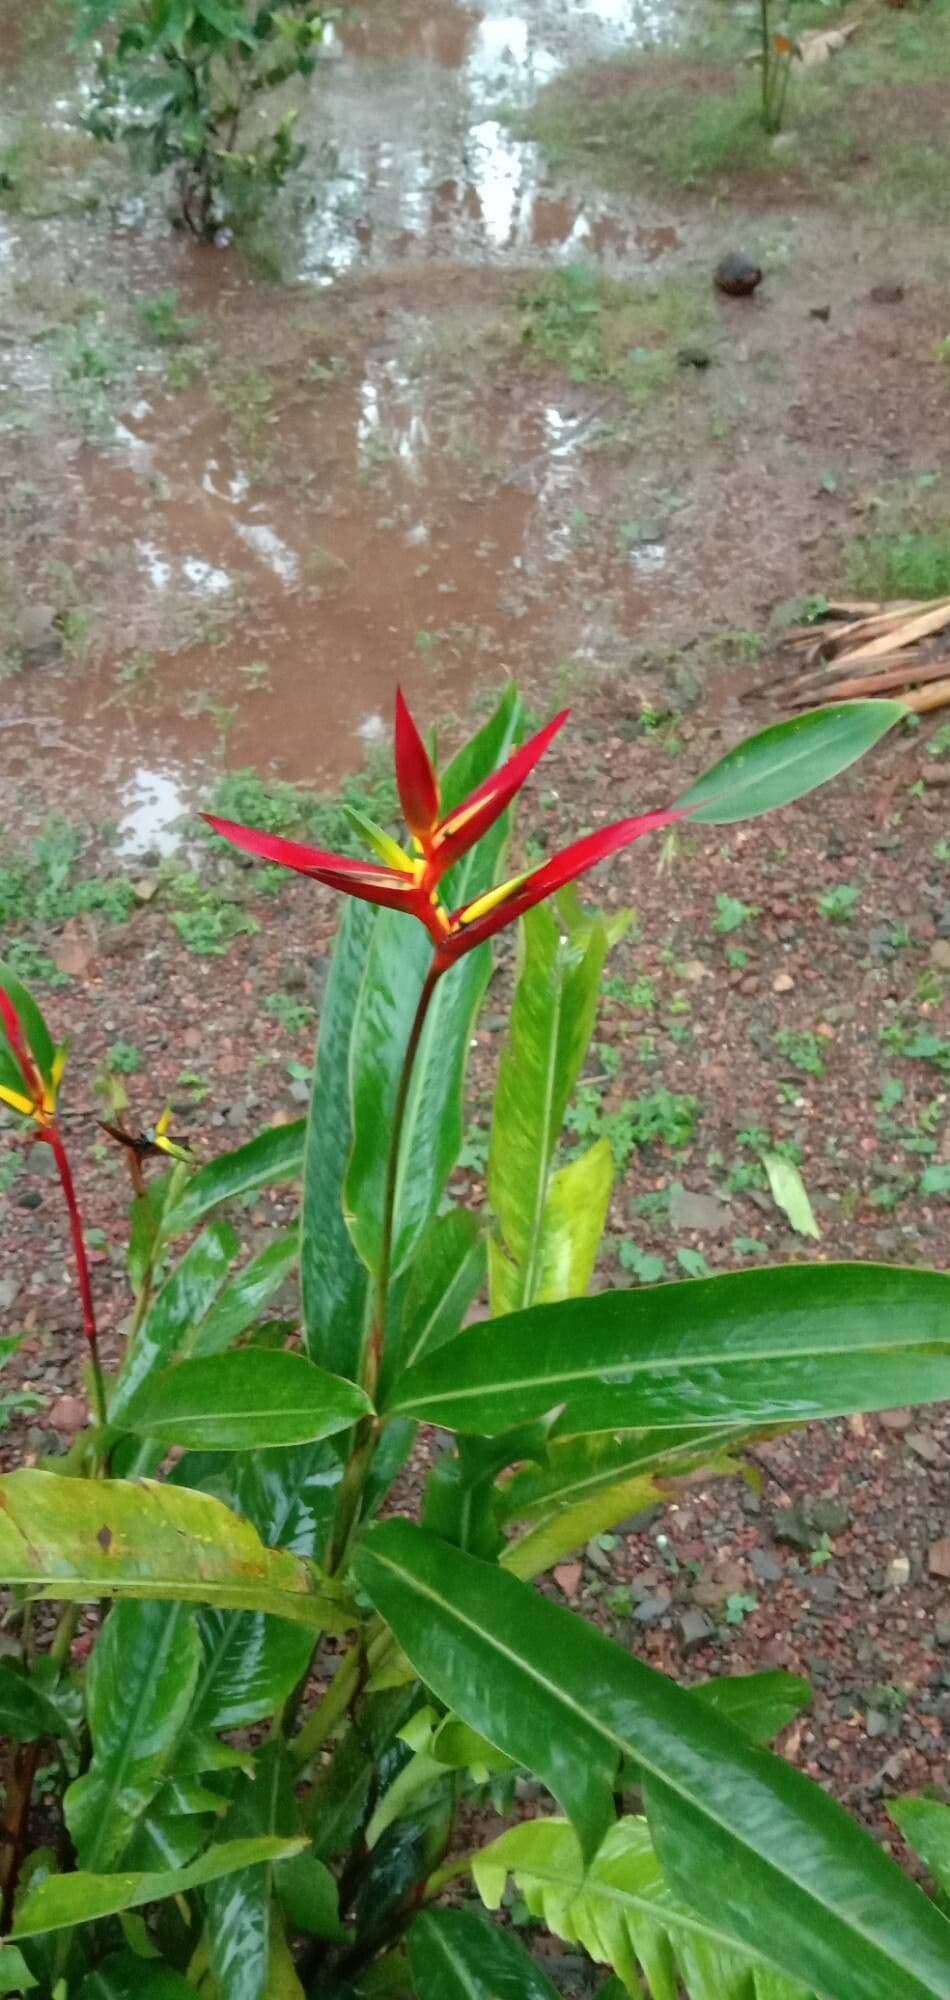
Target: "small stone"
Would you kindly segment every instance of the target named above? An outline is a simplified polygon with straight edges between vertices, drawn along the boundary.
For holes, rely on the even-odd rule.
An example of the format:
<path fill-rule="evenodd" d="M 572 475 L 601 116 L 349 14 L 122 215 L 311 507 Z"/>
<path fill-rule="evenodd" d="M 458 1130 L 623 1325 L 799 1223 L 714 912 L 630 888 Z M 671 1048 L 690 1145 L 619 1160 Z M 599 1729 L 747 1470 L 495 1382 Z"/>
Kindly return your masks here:
<path fill-rule="evenodd" d="M 649 1625 L 656 1623 L 667 1614 L 670 1608 L 671 1598 L 669 1593 L 659 1593 L 644 1599 L 635 1607 L 633 1614 L 634 1620 L 640 1624 Z"/>
<path fill-rule="evenodd" d="M 776 1509 L 773 1515 L 772 1526 L 774 1536 L 777 1541 L 808 1549 L 812 1548 L 814 1536 L 811 1529 L 801 1513 L 795 1509 L 790 1507 Z"/>
<path fill-rule="evenodd" d="M 934 1627 L 934 1639 L 936 1644 L 942 1648 L 950 1647 L 950 1615 L 937 1620 Z"/>
<path fill-rule="evenodd" d="M 795 987 L 795 980 L 789 973 L 784 971 L 779 973 L 773 978 L 772 985 L 773 991 L 780 994 L 792 991 Z"/>
<path fill-rule="evenodd" d="M 814 1601 L 823 1605 L 831 1605 L 836 1602 L 838 1591 L 837 1579 L 826 1574 L 814 1577 L 811 1581 L 811 1594 Z"/>
<path fill-rule="evenodd" d="M 20 615 L 18 632 L 21 664 L 25 666 L 39 666 L 57 657 L 62 653 L 64 642 L 63 633 L 57 619 L 56 607 L 50 604 L 40 603 L 26 606 Z"/>
<path fill-rule="evenodd" d="M 677 1184 L 670 1193 L 669 1213 L 670 1225 L 674 1232 L 700 1232 L 722 1233 L 729 1220 L 729 1208 L 718 1196 L 690 1191 Z"/>
<path fill-rule="evenodd" d="M 885 1589 L 901 1589 L 909 1582 L 911 1570 L 910 1560 L 906 1555 L 901 1554 L 891 1560 L 886 1567 L 884 1579 Z"/>
<path fill-rule="evenodd" d="M 867 1711 L 866 1722 L 866 1733 L 869 1738 L 877 1738 L 886 1733 L 888 1726 L 888 1718 L 880 1711 L 871 1709 Z"/>
<path fill-rule="evenodd" d="M 20 1289 L 20 1280 L 11 1276 L 0 1278 L 0 1312 L 10 1311 Z"/>
<path fill-rule="evenodd" d="M 909 1409 L 904 1408 L 881 1412 L 879 1420 L 884 1427 L 891 1432 L 900 1433 L 906 1431 L 913 1421 L 913 1412 Z"/>
<path fill-rule="evenodd" d="M 827 323 L 830 317 L 831 308 L 829 304 L 815 306 L 809 309 L 809 316 L 814 318 L 822 322 Z"/>
<path fill-rule="evenodd" d="M 750 1562 L 753 1573 L 757 1580 L 763 1582 L 776 1582 L 780 1580 L 783 1574 L 783 1568 L 767 1550 L 761 1549 L 753 1549 L 750 1556 Z"/>
<path fill-rule="evenodd" d="M 159 886 L 159 878 L 154 876 L 142 876 L 132 882 L 133 895 L 137 903 L 145 905 L 151 902 L 157 893 Z"/>
<path fill-rule="evenodd" d="M 833 1536 L 842 1533 L 851 1525 L 851 1510 L 845 1502 L 830 1496 L 823 1496 L 811 1503 L 807 1508 L 808 1518 L 814 1528 L 823 1533 Z"/>
<path fill-rule="evenodd" d="M 938 938 L 931 946 L 930 955 L 931 961 L 939 970 L 950 971 L 950 939 Z"/>
<path fill-rule="evenodd" d="M 945 1579 L 950 1578 L 950 1536 L 943 1538 L 931 1545 L 928 1551 L 928 1567 L 930 1575 Z"/>
<path fill-rule="evenodd" d="M 876 304 L 887 305 L 898 304 L 903 301 L 905 295 L 903 283 L 895 280 L 883 280 L 872 286 L 869 295 L 871 301 Z"/>
<path fill-rule="evenodd" d="M 933 1434 L 928 1432 L 908 1431 L 905 1438 L 905 1442 L 909 1450 L 929 1465 L 941 1464 L 943 1456 L 941 1449 Z"/>
<path fill-rule="evenodd" d="M 688 1652 L 706 1643 L 713 1635 L 715 1627 L 704 1611 L 698 1608 L 692 1608 L 682 1613 L 677 1622 L 677 1628 L 682 1648 Z"/>
<path fill-rule="evenodd" d="M 583 1570 L 581 1562 L 572 1562 L 556 1565 L 553 1571 L 554 1580 L 565 1596 L 571 1599 L 576 1597 L 580 1589 L 583 1576 Z"/>
<path fill-rule="evenodd" d="M 68 1433 L 75 1433 L 84 1425 L 87 1415 L 87 1406 L 83 1397 L 64 1395 L 57 1398 L 50 1406 L 48 1412 L 48 1419 L 53 1428 Z"/>

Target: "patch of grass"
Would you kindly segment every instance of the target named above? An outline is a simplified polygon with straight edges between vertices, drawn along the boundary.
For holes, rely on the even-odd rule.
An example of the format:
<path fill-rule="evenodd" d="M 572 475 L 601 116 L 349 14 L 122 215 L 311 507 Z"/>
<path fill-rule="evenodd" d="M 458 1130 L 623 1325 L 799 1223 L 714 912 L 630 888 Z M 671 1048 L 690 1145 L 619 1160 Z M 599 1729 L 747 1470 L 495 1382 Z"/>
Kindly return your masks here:
<path fill-rule="evenodd" d="M 739 899 L 720 892 L 716 897 L 716 914 L 713 924 L 714 931 L 723 935 L 728 935 L 761 913 L 758 907 L 749 905 Z"/>
<path fill-rule="evenodd" d="M 545 274 L 536 285 L 517 294 L 523 350 L 566 369 L 572 381 L 608 383 L 619 388 L 635 403 L 645 399 L 677 377 L 677 348 L 704 330 L 707 317 L 706 305 L 694 288 L 679 282 L 656 287 L 636 286 L 611 279 L 582 264 Z"/>
<path fill-rule="evenodd" d="M 83 850 L 83 837 L 77 828 L 55 815 L 21 854 L 7 846 L 0 846 L 0 926 L 24 929 L 35 926 L 47 933 L 75 916 L 98 914 L 111 923 L 122 923 L 130 917 L 136 901 L 131 883 L 125 876 L 93 875 L 78 872 Z"/>
<path fill-rule="evenodd" d="M 885 599 L 896 598 L 930 598 L 950 594 L 950 527 L 949 523 L 947 529 L 927 532 L 910 529 L 892 533 L 884 532 L 857 537 L 848 543 L 844 551 L 843 570 L 846 589 L 855 596 Z"/>
<path fill-rule="evenodd" d="M 176 289 L 170 288 L 136 302 L 135 310 L 143 331 L 149 339 L 159 346 L 179 346 L 196 338 L 201 330 L 202 322 L 197 316 L 184 314 L 180 311 L 180 295 Z"/>
<path fill-rule="evenodd" d="M 219 778 L 212 795 L 212 810 L 224 817 L 286 837 L 309 839 L 317 844 L 353 854 L 364 852 L 347 816 L 347 806 L 387 826 L 399 823 L 400 815 L 391 768 L 385 754 L 368 759 L 361 772 L 345 779 L 339 794 L 310 793 L 286 781 L 267 781 L 250 769 L 242 769 Z"/>
<path fill-rule="evenodd" d="M 255 918 L 233 901 L 222 897 L 209 888 L 194 874 L 183 874 L 175 880 L 175 896 L 182 906 L 170 912 L 171 921 L 186 948 L 201 956 L 223 956 L 229 945 L 241 934 L 256 934 L 260 928 Z"/>
<path fill-rule="evenodd" d="M 777 1052 L 785 1061 L 804 1074 L 820 1077 L 825 1075 L 822 1040 L 812 1031 L 783 1028 L 775 1032 L 774 1041 Z"/>
<path fill-rule="evenodd" d="M 111 1072 L 128 1075 L 137 1073 L 142 1069 L 143 1063 L 142 1055 L 136 1044 L 120 1039 L 111 1045 L 107 1053 L 107 1062 Z"/>
<path fill-rule="evenodd" d="M 273 992 L 264 997 L 264 1010 L 271 1015 L 286 1032 L 293 1034 L 301 1032 L 312 1024 L 315 1018 L 315 1011 L 310 1005 L 295 999 L 292 995 L 281 992 Z"/>
<path fill-rule="evenodd" d="M 750 44 L 736 31 L 737 14 L 674 55 L 650 50 L 625 62 L 595 65 L 548 85 L 533 108 L 517 117 L 517 130 L 542 145 L 551 160 L 563 167 L 587 167 L 600 183 L 637 193 L 650 184 L 728 194 L 744 186 L 766 194 L 789 188 L 827 193 L 843 203 L 871 199 L 897 211 L 939 214 L 947 199 L 947 159 L 939 138 L 940 100 L 922 106 L 922 91 L 937 91 L 950 73 L 950 0 L 930 0 L 928 5 L 899 11 L 881 8 L 862 17 L 860 32 L 826 64 L 794 74 L 780 144 L 762 129 L 757 78 L 742 59 Z M 814 24 L 834 25 L 835 9 L 795 9 L 795 31 Z"/>
<path fill-rule="evenodd" d="M 605 1109 L 599 1089 L 593 1085 L 582 1085 L 573 1106 L 568 1109 L 565 1122 L 569 1130 L 583 1140 L 608 1138 L 618 1171 L 623 1171 L 636 1147 L 662 1144 L 673 1150 L 681 1150 L 691 1143 L 701 1111 L 700 1101 L 692 1096 L 674 1093 L 663 1087 L 635 1099 L 626 1099 L 613 1109 Z"/>

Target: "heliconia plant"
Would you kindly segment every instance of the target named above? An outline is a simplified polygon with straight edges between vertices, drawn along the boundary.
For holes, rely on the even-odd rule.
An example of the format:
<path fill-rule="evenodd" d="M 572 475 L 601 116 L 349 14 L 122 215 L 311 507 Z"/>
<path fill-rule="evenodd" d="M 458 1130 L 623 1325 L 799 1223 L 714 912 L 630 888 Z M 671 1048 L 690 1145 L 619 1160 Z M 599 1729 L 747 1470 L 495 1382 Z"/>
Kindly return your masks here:
<path fill-rule="evenodd" d="M 835 1802 L 767 1747 L 809 1698 L 806 1682 L 777 1671 L 681 1687 L 535 1588 L 555 1562 L 684 1479 L 736 1473 L 747 1441 L 785 1426 L 950 1394 L 950 1277 L 926 1270 L 815 1262 L 588 1297 L 614 1169 L 604 1142 L 563 1161 L 558 1137 L 591 1040 L 603 967 L 626 918 L 584 911 L 573 884 L 596 863 L 662 826 L 725 824 L 791 801 L 850 765 L 903 715 L 898 703 L 848 703 L 769 729 L 732 752 L 674 803 L 590 832 L 526 873 L 505 873 L 512 803 L 567 717 L 522 740 L 522 709 L 512 689 L 439 777 L 406 704 L 396 698 L 396 775 L 408 842 L 359 820 L 374 859 L 362 862 L 212 819 L 238 847 L 339 889 L 347 899 L 320 1020 L 310 1115 L 196 1168 L 162 1119 L 140 1135 L 122 1114 L 108 1125 L 132 1176 L 130 1334 L 111 1378 L 95 1350 L 91 1423 L 65 1460 L 0 1477 L 0 1577 L 13 1592 L 16 1647 L 0 1659 L 0 1719 L 12 1739 L 0 1836 L 0 1992 L 36 1991 L 63 2000 L 295 2000 L 556 2000 L 557 1986 L 510 1928 L 490 1922 L 511 1883 L 532 1914 L 604 1969 L 603 2000 L 950 2000 L 950 1921 Z M 491 938 L 519 921 L 512 1016 L 494 1094 L 485 1209 L 473 1214 L 446 1195 L 461 1143 L 466 1054 L 492 969 Z M 55 1105 L 62 1065 L 35 1002 L 1 970 L 0 1098 L 65 1159 Z M 301 1182 L 300 1223 L 245 1260 L 226 1205 L 266 1185 Z M 398 1513 L 391 1490 L 423 1423 L 455 1437 L 425 1472 L 418 1520 Z M 938 1875 L 950 1813 L 933 1801 L 902 1801 L 894 1815 Z M 542 1815 L 481 1836 L 477 1804 L 510 1818 L 518 1776 L 544 1788 Z M 87 1332 L 92 1293 L 68 1162 L 63 1179 Z M 33 1789 L 42 1746 L 51 1744 L 61 1782 L 37 1809 Z M 300 1312 L 269 1318 L 281 1286 L 299 1264 Z M 95 1640 L 83 1669 L 71 1647 L 84 1603 Z"/>

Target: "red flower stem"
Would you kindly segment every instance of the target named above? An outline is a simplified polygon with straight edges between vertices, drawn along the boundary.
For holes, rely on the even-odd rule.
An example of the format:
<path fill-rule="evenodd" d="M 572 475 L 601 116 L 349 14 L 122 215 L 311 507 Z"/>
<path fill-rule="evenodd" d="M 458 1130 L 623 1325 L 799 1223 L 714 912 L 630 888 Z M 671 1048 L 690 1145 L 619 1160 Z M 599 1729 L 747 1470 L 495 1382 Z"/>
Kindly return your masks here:
<path fill-rule="evenodd" d="M 104 1428 L 106 1422 L 106 1409 L 104 1385 L 98 1350 L 98 1337 L 88 1260 L 81 1217 L 69 1161 L 58 1125 L 51 1124 L 44 1135 L 52 1148 L 68 1213 L 83 1316 L 84 1330 L 90 1351 L 94 1390 L 94 1399 L 98 1423 Z"/>

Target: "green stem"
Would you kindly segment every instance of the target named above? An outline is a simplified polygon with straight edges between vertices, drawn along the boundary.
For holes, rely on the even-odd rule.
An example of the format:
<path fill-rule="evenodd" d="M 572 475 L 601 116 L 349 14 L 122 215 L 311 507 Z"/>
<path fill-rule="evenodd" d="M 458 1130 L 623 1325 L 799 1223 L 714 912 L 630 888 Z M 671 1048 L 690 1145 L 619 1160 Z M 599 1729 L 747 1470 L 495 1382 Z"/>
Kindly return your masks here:
<path fill-rule="evenodd" d="M 383 1207 L 380 1252 L 374 1292 L 373 1323 L 361 1373 L 361 1384 L 372 1398 L 377 1386 L 385 1341 L 392 1259 L 395 1211 L 402 1132 L 414 1067 L 428 1011 L 442 969 L 432 960 L 420 994 L 408 1039 L 394 1105 Z"/>
<path fill-rule="evenodd" d="M 374 1672 L 394 1644 L 393 1634 L 375 1618 L 344 1657 L 327 1692 L 289 1747 L 290 1757 L 301 1773 L 313 1760 L 342 1722 L 367 1673 Z"/>
<path fill-rule="evenodd" d="M 386 1336 L 392 1263 L 395 1211 L 402 1132 L 415 1063 L 430 1004 L 442 969 L 434 957 L 423 983 L 408 1038 L 394 1104 L 384 1193 L 379 1258 L 374 1288 L 372 1321 L 360 1368 L 360 1384 L 372 1400 L 376 1396 Z M 378 1441 L 379 1419 L 374 1414 L 363 1419 L 355 1428 L 352 1449 L 343 1478 L 328 1565 L 331 1576 L 344 1565 L 357 1521 L 365 1482 Z"/>
<path fill-rule="evenodd" d="M 475 1853 L 468 1853 L 444 1863 L 427 1878 L 424 1889 L 424 1900 L 428 1902 L 434 1900 L 448 1883 L 470 1870 Z"/>

